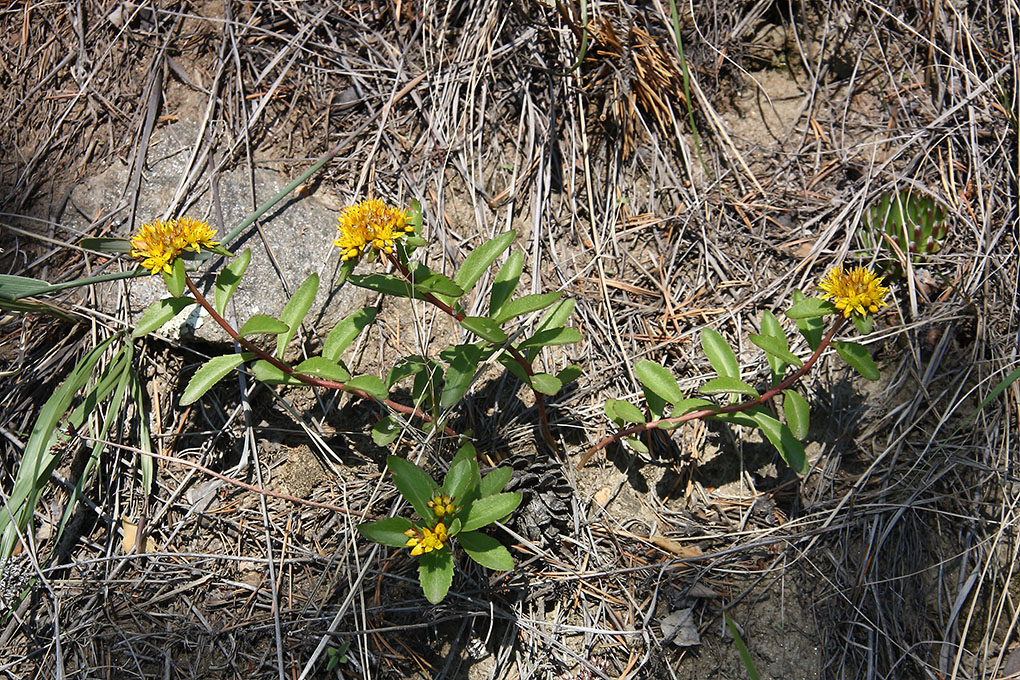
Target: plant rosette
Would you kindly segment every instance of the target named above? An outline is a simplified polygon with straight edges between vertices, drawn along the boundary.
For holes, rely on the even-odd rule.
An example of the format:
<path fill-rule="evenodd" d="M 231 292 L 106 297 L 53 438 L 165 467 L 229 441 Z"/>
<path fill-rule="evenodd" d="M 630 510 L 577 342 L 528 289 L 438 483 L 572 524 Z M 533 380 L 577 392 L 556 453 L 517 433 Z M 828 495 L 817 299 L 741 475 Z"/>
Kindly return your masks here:
<path fill-rule="evenodd" d="M 497 539 L 477 531 L 509 516 L 521 502 L 521 494 L 501 492 L 512 476 L 512 468 L 506 467 L 497 468 L 482 478 L 480 474 L 474 447 L 468 442 L 458 450 L 441 485 L 419 466 L 396 456 L 390 456 L 386 461 L 398 491 L 413 507 L 420 521 L 415 521 L 402 517 L 392 517 L 359 525 L 357 530 L 366 538 L 387 546 L 410 549 L 410 554 L 419 558 L 419 580 L 426 598 L 434 604 L 442 602 L 451 587 L 454 572 L 452 547 L 455 541 L 472 560 L 484 567 L 499 571 L 510 571 L 515 565 L 508 550 Z"/>

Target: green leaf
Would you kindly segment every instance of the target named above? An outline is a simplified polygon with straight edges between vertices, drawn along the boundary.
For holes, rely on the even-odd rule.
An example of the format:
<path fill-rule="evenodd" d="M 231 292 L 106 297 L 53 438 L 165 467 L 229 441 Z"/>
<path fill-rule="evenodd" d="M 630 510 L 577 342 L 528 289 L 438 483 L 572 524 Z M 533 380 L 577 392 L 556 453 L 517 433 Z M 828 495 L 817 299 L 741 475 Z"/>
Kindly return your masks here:
<path fill-rule="evenodd" d="M 490 524 L 508 515 L 516 509 L 520 503 L 522 498 L 519 493 L 499 493 L 476 499 L 471 506 L 466 519 L 463 524 L 462 531 L 471 531 Z"/>
<path fill-rule="evenodd" d="M 46 293 L 50 288 L 51 283 L 38 279 L 6 274 L 0 276 L 0 298 L 4 298 L 10 300 L 15 300 L 20 298 Z"/>
<path fill-rule="evenodd" d="M 864 377 L 870 380 L 878 380 L 880 376 L 879 370 L 872 359 L 867 349 L 858 343 L 850 342 L 836 341 L 832 343 L 841 357 Z"/>
<path fill-rule="evenodd" d="M 389 389 L 401 380 L 407 377 L 418 374 L 426 368 L 425 360 L 421 356 L 415 355 L 403 357 L 396 362 L 389 372 L 386 379 L 385 383 Z"/>
<path fill-rule="evenodd" d="M 25 300 L 11 300 L 0 295 L 0 310 L 9 311 L 25 314 L 47 314 L 71 323 L 76 322 L 75 317 L 69 314 L 59 307 L 48 303 Z"/>
<path fill-rule="evenodd" d="M 512 296 L 519 282 L 523 267 L 523 254 L 519 252 L 513 252 L 508 257 L 494 279 L 490 294 L 489 313 L 494 320 L 498 319 L 502 308 Z"/>
<path fill-rule="evenodd" d="M 479 564 L 489 569 L 500 571 L 508 571 L 513 569 L 514 563 L 509 551 L 496 539 L 486 535 L 471 531 L 462 531 L 458 536 L 458 542 L 470 558 Z"/>
<path fill-rule="evenodd" d="M 297 386 L 306 384 L 292 375 L 290 375 L 271 363 L 265 360 L 259 359 L 251 367 L 252 372 L 256 379 L 267 384 L 277 384 Z"/>
<path fill-rule="evenodd" d="M 638 379 L 644 388 L 646 394 L 652 392 L 665 401 L 675 405 L 683 400 L 683 394 L 678 383 L 671 373 L 661 365 L 655 362 L 647 360 L 643 360 L 636 363 L 634 367 Z"/>
<path fill-rule="evenodd" d="M 582 367 L 571 365 L 564 368 L 555 375 L 560 380 L 563 385 L 573 382 L 579 378 L 582 373 Z"/>
<path fill-rule="evenodd" d="M 351 377 L 350 373 L 344 366 L 320 356 L 318 357 L 314 356 L 304 360 L 294 368 L 295 372 L 304 374 L 342 383 L 346 383 Z"/>
<path fill-rule="evenodd" d="M 339 359 L 341 354 L 376 317 L 378 310 L 374 307 L 365 307 L 352 313 L 336 324 L 327 336 L 323 346 L 322 357 L 335 361 Z"/>
<path fill-rule="evenodd" d="M 457 404 L 469 388 L 479 364 L 481 357 L 481 348 L 474 344 L 461 344 L 453 347 L 443 353 L 443 357 L 448 363 L 449 367 L 446 373 L 446 379 L 441 395 L 440 406 L 445 409 L 450 408 Z"/>
<path fill-rule="evenodd" d="M 432 293 L 449 303 L 463 295 L 465 291 L 453 281 L 446 276 L 432 270 L 420 263 L 415 263 L 410 266 L 411 278 L 417 290 Z"/>
<path fill-rule="evenodd" d="M 568 298 L 560 301 L 551 307 L 544 313 L 536 327 L 536 332 L 552 328 L 558 328 L 564 326 L 569 319 L 575 307 L 575 300 Z M 553 295 L 552 292 L 546 295 Z"/>
<path fill-rule="evenodd" d="M 761 329 L 762 335 L 774 338 L 784 350 L 789 351 L 789 346 L 788 341 L 785 333 L 777 318 L 770 311 L 764 310 L 761 321 Z M 773 384 L 777 383 L 781 378 L 785 370 L 787 363 L 779 357 L 767 352 L 767 359 L 770 369 Z"/>
<path fill-rule="evenodd" d="M 778 451 L 787 464 L 796 472 L 803 475 L 809 470 L 803 446 L 792 433 L 791 429 L 763 411 L 758 411 L 751 416 L 767 438 Z"/>
<path fill-rule="evenodd" d="M 509 466 L 502 466 L 494 469 L 481 479 L 479 490 L 479 496 L 485 497 L 500 493 L 510 480 L 513 474 L 513 469 Z"/>
<path fill-rule="evenodd" d="M 500 345 L 507 341 L 507 336 L 503 329 L 491 319 L 487 317 L 469 316 L 460 321 L 460 325 L 467 330 L 481 338 L 489 342 Z"/>
<path fill-rule="evenodd" d="M 350 274 L 348 278 L 352 284 L 382 294 L 402 298 L 416 297 L 422 299 L 422 294 L 415 295 L 411 284 L 403 279 L 392 275 L 375 273 L 366 275 Z"/>
<path fill-rule="evenodd" d="M 315 299 L 319 283 L 319 279 L 317 273 L 312 273 L 300 286 L 285 306 L 280 316 L 280 320 L 288 326 L 288 330 L 279 334 L 277 338 L 277 347 L 276 354 L 277 358 L 282 359 L 288 344 L 293 337 Z"/>
<path fill-rule="evenodd" d="M 799 300 L 795 300 L 795 302 L 785 313 L 788 318 L 797 319 L 816 318 L 825 316 L 839 312 L 833 303 L 818 297 L 806 298 Z"/>
<path fill-rule="evenodd" d="M 501 324 L 513 318 L 547 308 L 561 298 L 562 293 L 558 291 L 548 293 L 526 295 L 502 304 L 497 312 L 491 313 L 494 321 Z"/>
<path fill-rule="evenodd" d="M 530 348 L 544 347 L 570 344 L 580 342 L 583 338 L 578 330 L 571 327 L 561 327 L 538 331 L 533 335 L 519 344 L 519 349 Z"/>
<path fill-rule="evenodd" d="M 463 461 L 469 464 L 470 475 L 465 486 L 452 489 L 445 485 L 448 480 L 444 480 L 444 486 L 445 492 L 453 496 L 458 506 L 465 506 L 478 497 L 481 480 L 477 459 L 477 453 L 472 443 L 468 440 L 459 448 L 451 462 L 451 469 Z"/>
<path fill-rule="evenodd" d="M 345 382 L 345 391 L 361 390 L 378 401 L 383 401 L 388 398 L 388 389 L 381 379 L 373 375 L 363 375 L 352 378 Z"/>
<path fill-rule="evenodd" d="M 753 397 L 760 397 L 759 393 L 751 386 L 738 379 L 724 376 L 710 380 L 701 386 L 699 391 L 706 394 L 742 394 Z"/>
<path fill-rule="evenodd" d="M 562 387 L 560 380 L 554 376 L 544 373 L 535 373 L 530 376 L 530 383 L 533 389 L 538 392 L 547 395 L 552 396 L 558 393 Z"/>
<path fill-rule="evenodd" d="M 647 445 L 639 439 L 635 437 L 628 437 L 623 440 L 627 443 L 628 447 L 629 446 L 640 453 L 645 454 L 649 454 L 649 449 Z"/>
<path fill-rule="evenodd" d="M 241 337 L 262 334 L 279 334 L 287 332 L 289 329 L 287 325 L 280 321 L 268 315 L 256 314 L 247 320 L 238 332 Z"/>
<path fill-rule="evenodd" d="M 443 493 L 448 494 L 453 499 L 456 506 L 462 505 L 466 494 L 472 483 L 473 472 L 472 467 L 473 460 L 463 458 L 452 464 L 444 480 L 442 488 Z"/>
<path fill-rule="evenodd" d="M 230 373 L 245 360 L 245 356 L 241 354 L 230 354 L 211 358 L 202 365 L 192 377 L 180 399 L 180 406 L 186 406 L 195 402 L 220 380 Z"/>
<path fill-rule="evenodd" d="M 218 275 L 214 287 L 214 307 L 219 314 L 223 315 L 227 304 L 236 291 L 251 260 L 251 249 L 246 249 L 236 258 L 231 261 Z"/>
<path fill-rule="evenodd" d="M 786 364 L 798 366 L 803 366 L 803 361 L 789 351 L 785 338 L 781 340 L 772 336 L 766 335 L 750 334 L 750 338 L 751 342 L 766 352 L 770 358 L 778 359 Z M 772 363 L 770 360 L 770 368 Z"/>
<path fill-rule="evenodd" d="M 711 364 L 720 377 L 726 377 L 739 379 L 740 374 L 738 361 L 733 351 L 723 337 L 718 332 L 706 327 L 701 333 L 701 342 L 703 349 Z"/>
<path fill-rule="evenodd" d="M 800 394 L 793 390 L 787 390 L 783 391 L 784 397 L 783 408 L 786 421 L 795 438 L 802 441 L 807 437 L 810 424 L 810 408 L 807 402 Z"/>
<path fill-rule="evenodd" d="M 418 466 L 402 458 L 391 455 L 387 457 L 387 466 L 394 476 L 394 484 L 406 500 L 410 503 L 417 513 L 429 526 L 433 526 L 437 519 L 428 503 L 438 486 L 431 476 Z"/>
<path fill-rule="evenodd" d="M 619 418 L 627 422 L 638 423 L 646 423 L 645 415 L 636 407 L 628 401 L 611 399 L 606 402 L 606 409 L 607 415 L 614 414 Z"/>
<path fill-rule="evenodd" d="M 101 252 L 116 253 L 128 253 L 132 248 L 130 240 L 125 238 L 109 237 L 88 237 L 81 239 L 78 243 L 79 246 L 85 249 Z"/>
<path fill-rule="evenodd" d="M 373 428 L 372 433 L 372 439 L 377 446 L 384 447 L 390 444 L 400 436 L 402 429 L 398 421 L 392 416 L 386 416 L 378 421 Z"/>
<path fill-rule="evenodd" d="M 874 317 L 870 315 L 862 316 L 858 314 L 852 314 L 852 320 L 859 333 L 862 335 L 866 335 L 870 334 L 873 328 L 873 323 Z"/>
<path fill-rule="evenodd" d="M 172 263 L 171 273 L 167 274 L 164 270 L 160 272 L 170 293 L 174 297 L 181 297 L 186 287 L 186 273 L 184 261 L 179 257 Z"/>
<path fill-rule="evenodd" d="M 396 517 L 391 517 L 380 520 L 361 524 L 357 526 L 357 530 L 368 539 L 384 545 L 401 548 L 405 547 L 408 539 L 404 532 L 413 527 L 412 522 L 406 518 Z"/>
<path fill-rule="evenodd" d="M 809 347 L 813 350 L 817 349 L 822 341 L 824 321 L 819 317 L 796 319 L 797 328 L 808 343 Z M 793 293 L 794 303 L 799 304 L 807 299 L 803 292 L 794 289 Z"/>
<path fill-rule="evenodd" d="M 341 263 L 336 281 L 334 283 L 334 288 L 339 289 L 345 284 L 353 271 L 357 263 L 357 258 L 352 258 Z"/>
<path fill-rule="evenodd" d="M 132 334 L 132 338 L 138 338 L 148 333 L 156 331 L 180 312 L 189 306 L 198 302 L 194 299 L 189 297 L 175 297 L 158 300 L 149 306 L 141 316 Z"/>
<path fill-rule="evenodd" d="M 516 235 L 512 229 L 486 242 L 476 248 L 467 256 L 454 276 L 453 282 L 464 292 L 469 291 L 478 280 L 497 258 L 509 247 Z"/>
<path fill-rule="evenodd" d="M 447 548 L 421 554 L 419 561 L 419 579 L 425 596 L 432 604 L 438 604 L 444 599 L 452 583 L 454 569 L 451 553 Z"/>

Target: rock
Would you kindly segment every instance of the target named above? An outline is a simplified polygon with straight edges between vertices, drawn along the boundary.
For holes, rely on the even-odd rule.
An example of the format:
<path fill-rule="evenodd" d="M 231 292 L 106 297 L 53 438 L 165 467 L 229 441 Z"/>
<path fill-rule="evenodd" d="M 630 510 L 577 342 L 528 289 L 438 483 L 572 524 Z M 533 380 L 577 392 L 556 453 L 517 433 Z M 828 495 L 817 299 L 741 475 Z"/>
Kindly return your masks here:
<path fill-rule="evenodd" d="M 305 319 L 305 328 L 324 337 L 336 322 L 366 302 L 366 292 L 348 284 L 338 291 L 331 285 L 338 273 L 339 259 L 333 251 L 339 205 L 331 204 L 320 193 L 297 199 L 293 194 L 276 205 L 260 221 L 265 242 L 254 224 L 226 247 L 236 254 L 250 247 L 253 258 L 225 316 L 239 326 L 253 314 L 279 315 L 291 295 L 313 271 L 320 276 L 319 294 Z M 135 228 L 159 218 L 185 215 L 207 221 L 222 237 L 253 211 L 247 169 L 241 168 L 223 173 L 218 177 L 217 190 L 224 226 L 217 225 L 217 211 L 207 182 L 199 181 L 181 215 L 165 215 L 184 176 L 199 127 L 195 122 L 183 121 L 155 130 L 141 181 Z M 91 221 L 102 215 L 114 215 L 109 235 L 129 237 L 130 200 L 123 194 L 130 181 L 128 165 L 119 162 L 105 172 L 86 181 L 70 194 L 74 214 L 65 214 L 64 221 L 72 227 L 92 234 Z M 100 292 L 98 303 L 103 313 L 118 314 L 126 303 L 129 322 L 133 325 L 152 302 L 169 296 L 161 276 L 154 276 L 115 282 Z M 227 342 L 229 338 L 204 310 L 192 305 L 160 331 L 167 336 L 185 340 L 193 338 L 207 342 Z M 280 192 L 291 179 L 274 170 L 258 167 L 254 170 L 255 205 L 260 205 Z M 191 276 L 211 299 L 215 276 L 227 262 L 224 258 L 213 258 Z"/>

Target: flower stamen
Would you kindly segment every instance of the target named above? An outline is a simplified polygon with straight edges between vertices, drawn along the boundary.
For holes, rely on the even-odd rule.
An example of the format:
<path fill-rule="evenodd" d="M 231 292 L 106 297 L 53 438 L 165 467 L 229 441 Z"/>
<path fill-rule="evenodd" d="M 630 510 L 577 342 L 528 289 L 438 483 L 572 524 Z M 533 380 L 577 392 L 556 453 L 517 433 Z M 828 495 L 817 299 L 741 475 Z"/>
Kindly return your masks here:
<path fill-rule="evenodd" d="M 818 284 L 823 293 L 822 297 L 833 301 L 836 308 L 841 311 L 844 317 L 848 318 L 854 313 L 864 316 L 878 312 L 881 307 L 888 306 L 885 297 L 890 289 L 881 285 L 883 277 L 877 276 L 867 268 L 857 267 L 847 273 L 841 265 L 830 271 L 828 275 Z"/>

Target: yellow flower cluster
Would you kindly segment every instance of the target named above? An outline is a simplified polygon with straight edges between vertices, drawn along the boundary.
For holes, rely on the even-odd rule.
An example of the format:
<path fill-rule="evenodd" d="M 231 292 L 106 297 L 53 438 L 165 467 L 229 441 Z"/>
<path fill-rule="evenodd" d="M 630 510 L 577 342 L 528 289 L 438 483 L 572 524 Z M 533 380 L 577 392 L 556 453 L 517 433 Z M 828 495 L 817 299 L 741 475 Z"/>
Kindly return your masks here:
<path fill-rule="evenodd" d="M 433 511 L 437 517 L 441 518 L 445 515 L 452 515 L 456 509 L 453 503 L 453 499 L 449 495 L 443 494 L 437 494 L 426 503 Z"/>
<path fill-rule="evenodd" d="M 338 220 L 338 236 L 333 244 L 341 250 L 341 260 L 345 261 L 360 257 L 369 246 L 388 254 L 392 253 L 395 240 L 413 231 L 413 225 L 409 223 L 407 213 L 403 210 L 388 206 L 379 199 L 368 199 L 342 210 Z"/>
<path fill-rule="evenodd" d="M 878 312 L 880 307 L 888 306 L 884 299 L 890 289 L 881 285 L 883 279 L 864 267 L 858 267 L 846 273 L 840 265 L 829 272 L 819 285 L 824 294 L 823 298 L 832 300 L 837 309 L 841 310 L 844 317 L 848 318 L 855 312 L 863 316 Z"/>
<path fill-rule="evenodd" d="M 130 238 L 131 248 L 128 256 L 142 261 L 141 266 L 154 274 L 161 271 L 169 274 L 174 260 L 185 250 L 200 252 L 202 246 L 209 248 L 219 244 L 212 240 L 216 233 L 207 223 L 186 217 L 166 221 L 162 220 L 142 225 L 138 233 Z"/>
<path fill-rule="evenodd" d="M 436 550 L 442 549 L 445 543 L 448 539 L 447 530 L 444 524 L 441 522 L 436 524 L 435 529 L 423 528 L 419 531 L 416 527 L 403 532 L 409 537 L 406 546 L 412 548 L 411 555 L 416 556 Z"/>

